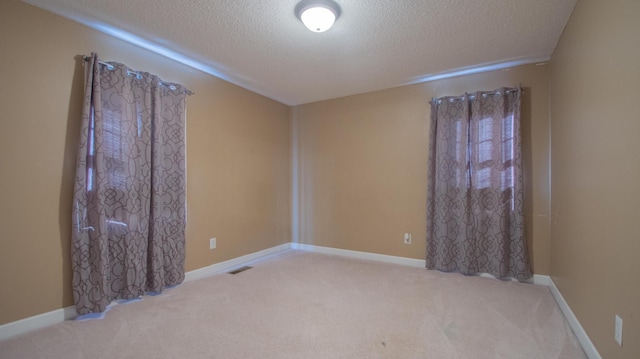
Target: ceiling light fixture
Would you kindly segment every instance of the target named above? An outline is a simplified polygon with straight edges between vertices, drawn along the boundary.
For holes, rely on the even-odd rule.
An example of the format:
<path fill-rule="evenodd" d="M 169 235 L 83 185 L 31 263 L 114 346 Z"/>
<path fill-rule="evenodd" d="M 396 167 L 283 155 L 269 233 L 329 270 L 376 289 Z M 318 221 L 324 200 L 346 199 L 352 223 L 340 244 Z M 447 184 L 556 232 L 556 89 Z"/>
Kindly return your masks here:
<path fill-rule="evenodd" d="M 304 24 L 308 29 L 314 32 L 323 32 L 331 28 L 335 21 L 340 16 L 340 7 L 334 0 L 302 0 L 295 8 L 295 14 Z"/>

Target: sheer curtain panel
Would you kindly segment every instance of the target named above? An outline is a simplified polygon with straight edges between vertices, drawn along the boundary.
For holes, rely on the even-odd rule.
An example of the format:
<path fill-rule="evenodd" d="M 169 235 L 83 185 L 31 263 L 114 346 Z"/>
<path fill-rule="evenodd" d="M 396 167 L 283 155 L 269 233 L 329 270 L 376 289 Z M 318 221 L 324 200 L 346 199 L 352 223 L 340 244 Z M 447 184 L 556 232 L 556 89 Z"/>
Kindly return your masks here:
<path fill-rule="evenodd" d="M 524 235 L 523 190 L 520 142 L 520 124 L 521 88 L 502 88 L 495 91 L 467 94 L 457 97 L 445 97 L 431 101 L 431 116 L 428 161 L 427 214 L 427 241 L 426 268 L 444 271 L 457 271 L 465 274 L 486 273 L 503 278 L 529 279 L 532 275 Z"/>
<path fill-rule="evenodd" d="M 185 107 L 187 91 L 182 85 L 165 83 L 150 73 L 132 71 L 122 64 L 101 62 L 94 52 L 85 65 L 86 75 L 82 121 L 77 162 L 73 207 L 73 225 L 71 250 L 74 300 L 78 314 L 101 312 L 115 299 L 133 299 L 149 292 L 160 292 L 166 287 L 180 284 L 184 278 L 185 238 Z"/>

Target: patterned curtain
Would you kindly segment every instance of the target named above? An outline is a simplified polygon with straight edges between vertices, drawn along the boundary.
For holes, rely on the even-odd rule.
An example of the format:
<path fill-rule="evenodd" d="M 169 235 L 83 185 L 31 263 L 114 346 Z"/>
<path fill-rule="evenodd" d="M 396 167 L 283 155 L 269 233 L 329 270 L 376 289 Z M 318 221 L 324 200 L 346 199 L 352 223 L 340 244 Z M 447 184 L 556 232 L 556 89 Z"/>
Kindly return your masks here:
<path fill-rule="evenodd" d="M 523 194 L 520 141 L 520 118 L 521 88 L 502 88 L 496 91 L 468 94 L 458 97 L 445 97 L 431 101 L 431 115 L 428 169 L 427 208 L 427 241 L 426 268 L 444 271 L 457 271 L 465 274 L 488 273 L 498 277 L 509 277 L 526 280 L 532 276 L 524 237 Z"/>
<path fill-rule="evenodd" d="M 185 236 L 185 106 L 187 90 L 178 84 L 169 84 L 148 73 L 132 71 L 122 64 L 100 62 L 95 52 L 88 60 L 86 71 L 85 92 L 74 195 L 72 245 L 73 295 L 78 314 L 101 312 L 115 299 L 133 299 L 149 292 L 161 292 L 163 288 L 181 283 L 184 278 Z"/>

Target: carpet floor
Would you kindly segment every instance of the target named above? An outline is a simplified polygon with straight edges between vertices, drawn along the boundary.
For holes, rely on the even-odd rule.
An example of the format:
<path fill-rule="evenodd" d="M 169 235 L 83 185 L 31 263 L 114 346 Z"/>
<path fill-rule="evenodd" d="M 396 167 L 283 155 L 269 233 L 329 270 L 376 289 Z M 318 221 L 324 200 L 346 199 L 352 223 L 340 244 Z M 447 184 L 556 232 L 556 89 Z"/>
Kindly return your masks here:
<path fill-rule="evenodd" d="M 252 263 L 253 268 L 236 274 L 225 273 L 186 283 L 155 296 L 146 296 L 142 300 L 113 306 L 102 319 L 68 321 L 0 342 L 0 358 L 264 358 L 465 358 L 545 358 L 587 358 L 549 290 L 543 286 L 464 275 L 292 250 Z"/>

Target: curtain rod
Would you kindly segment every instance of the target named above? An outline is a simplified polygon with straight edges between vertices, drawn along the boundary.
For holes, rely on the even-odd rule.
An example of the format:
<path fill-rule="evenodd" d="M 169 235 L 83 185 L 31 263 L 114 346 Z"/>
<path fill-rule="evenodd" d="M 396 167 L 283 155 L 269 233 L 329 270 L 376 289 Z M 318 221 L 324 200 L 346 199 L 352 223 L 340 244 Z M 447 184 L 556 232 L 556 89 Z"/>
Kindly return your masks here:
<path fill-rule="evenodd" d="M 176 90 L 176 84 L 174 83 L 168 82 L 161 80 L 160 79 L 160 83 L 167 86 L 172 90 Z M 142 77 L 139 71 L 135 71 L 128 68 L 127 69 L 127 74 L 130 75 L 134 75 L 138 78 Z M 111 63 L 100 61 L 99 59 L 98 63 L 105 66 L 110 70 L 114 70 L 114 65 L 110 64 Z M 195 94 L 195 93 L 181 85 L 184 89 L 185 91 L 188 95 L 192 95 Z M 85 62 L 90 60 L 92 58 L 89 56 L 84 55 L 83 58 Z"/>
<path fill-rule="evenodd" d="M 467 97 L 470 99 L 475 99 L 476 96 L 473 94 L 469 94 L 471 95 L 466 95 L 449 97 L 449 101 L 452 102 L 455 100 L 463 99 L 463 98 Z M 499 91 L 479 91 L 477 92 L 481 92 L 482 97 L 485 97 L 489 95 L 498 95 L 502 93 Z M 522 87 L 518 87 L 516 88 L 510 89 L 503 91 L 506 93 L 516 92 L 520 90 L 523 95 L 525 93 L 523 88 Z M 442 96 L 441 98 L 437 98 L 433 97 L 430 102 L 438 102 L 442 101 Z M 443 96 L 446 97 L 448 96 Z"/>

